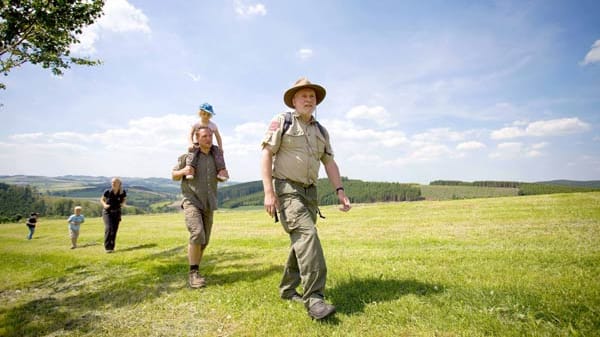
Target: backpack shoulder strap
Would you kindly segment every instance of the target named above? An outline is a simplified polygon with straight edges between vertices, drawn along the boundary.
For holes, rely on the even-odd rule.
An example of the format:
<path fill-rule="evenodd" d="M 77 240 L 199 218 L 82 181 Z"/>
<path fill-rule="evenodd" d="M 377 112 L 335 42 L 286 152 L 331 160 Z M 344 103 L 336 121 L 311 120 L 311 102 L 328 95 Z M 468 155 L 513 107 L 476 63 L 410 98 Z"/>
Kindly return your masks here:
<path fill-rule="evenodd" d="M 283 136 L 287 131 L 291 125 L 292 123 L 292 113 L 289 111 L 285 113 L 285 115 L 283 127 L 281 135 Z"/>
<path fill-rule="evenodd" d="M 329 135 L 326 129 L 317 121 L 315 121 L 315 123 L 319 129 L 320 132 L 327 141 L 329 141 Z"/>
<path fill-rule="evenodd" d="M 289 111 L 285 113 L 284 121 L 282 130 L 281 137 L 285 134 L 290 127 L 292 123 L 292 112 Z M 315 121 L 315 123 L 319 129 L 320 132 L 327 141 L 329 141 L 329 135 L 326 129 L 317 121 Z"/>

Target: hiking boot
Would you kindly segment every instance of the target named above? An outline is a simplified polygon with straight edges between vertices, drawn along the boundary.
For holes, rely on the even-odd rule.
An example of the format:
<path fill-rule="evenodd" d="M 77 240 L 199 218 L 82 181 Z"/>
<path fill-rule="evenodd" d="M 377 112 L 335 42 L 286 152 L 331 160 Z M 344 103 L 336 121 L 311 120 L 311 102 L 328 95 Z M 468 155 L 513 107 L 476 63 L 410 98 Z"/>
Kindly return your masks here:
<path fill-rule="evenodd" d="M 199 272 L 197 270 L 193 270 L 189 272 L 189 286 L 192 288 L 199 288 L 204 287 L 206 282 L 204 278 L 200 276 Z"/>
<path fill-rule="evenodd" d="M 303 303 L 303 299 L 301 295 L 299 293 L 295 292 L 290 296 L 282 296 L 281 298 L 284 300 L 292 301 L 294 302 Z"/>
<path fill-rule="evenodd" d="M 308 315 L 312 318 L 318 320 L 324 319 L 325 318 L 335 313 L 335 306 L 328 304 L 323 301 L 319 301 L 313 305 L 308 309 Z"/>

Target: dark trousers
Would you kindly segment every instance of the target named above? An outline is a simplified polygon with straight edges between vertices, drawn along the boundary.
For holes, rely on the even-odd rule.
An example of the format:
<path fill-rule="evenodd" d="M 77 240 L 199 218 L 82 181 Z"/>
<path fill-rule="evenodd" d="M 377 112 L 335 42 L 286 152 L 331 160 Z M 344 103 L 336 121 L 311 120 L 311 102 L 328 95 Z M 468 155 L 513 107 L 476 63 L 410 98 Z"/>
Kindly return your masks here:
<path fill-rule="evenodd" d="M 34 226 L 27 224 L 29 231 L 29 235 L 26 237 L 30 240 L 31 240 L 35 231 L 35 226 Z"/>
<path fill-rule="evenodd" d="M 116 237 L 119 226 L 121 219 L 121 209 L 117 210 L 103 210 L 103 219 L 105 226 L 104 244 L 105 250 L 114 250 L 115 246 Z"/>

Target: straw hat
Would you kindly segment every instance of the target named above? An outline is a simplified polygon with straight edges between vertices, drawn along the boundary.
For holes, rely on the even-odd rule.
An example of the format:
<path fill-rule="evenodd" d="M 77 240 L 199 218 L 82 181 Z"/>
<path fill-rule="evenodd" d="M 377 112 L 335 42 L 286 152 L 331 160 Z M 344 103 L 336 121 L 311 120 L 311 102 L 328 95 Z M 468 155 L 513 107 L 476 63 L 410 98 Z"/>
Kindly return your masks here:
<path fill-rule="evenodd" d="M 316 102 L 318 106 L 325 97 L 326 93 L 326 89 L 321 86 L 316 84 L 312 84 L 308 79 L 303 77 L 297 80 L 292 87 L 287 90 L 284 94 L 284 102 L 289 108 L 294 108 L 292 100 L 294 96 L 297 91 L 306 88 L 310 88 L 314 90 L 316 95 Z"/>

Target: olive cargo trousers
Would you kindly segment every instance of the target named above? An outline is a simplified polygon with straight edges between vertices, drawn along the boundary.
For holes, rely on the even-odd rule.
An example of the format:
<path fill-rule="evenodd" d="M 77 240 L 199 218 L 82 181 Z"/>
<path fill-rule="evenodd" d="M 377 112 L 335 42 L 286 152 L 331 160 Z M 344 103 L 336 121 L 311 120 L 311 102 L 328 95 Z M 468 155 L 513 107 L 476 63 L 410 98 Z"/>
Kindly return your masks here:
<path fill-rule="evenodd" d="M 313 185 L 306 187 L 300 184 L 285 180 L 276 179 L 274 183 L 277 196 L 279 200 L 281 218 L 281 222 L 284 229 L 290 236 L 291 243 L 289 255 L 285 266 L 283 276 L 279 288 L 281 297 L 289 298 L 300 284 L 303 289 L 303 299 L 305 307 L 309 308 L 317 302 L 323 300 L 327 271 L 323 250 L 315 227 L 318 209 L 317 188 Z"/>

